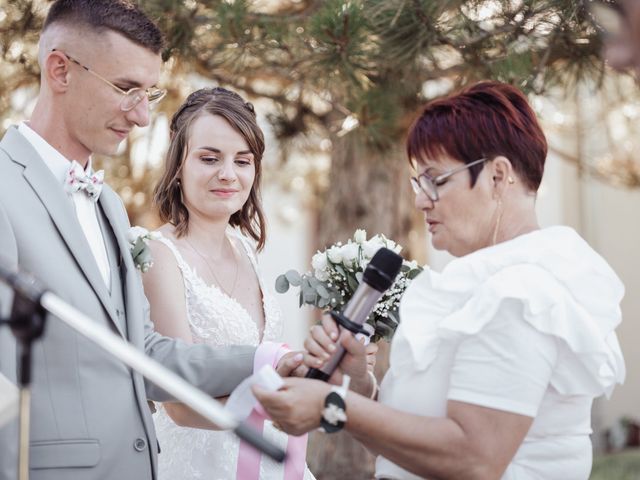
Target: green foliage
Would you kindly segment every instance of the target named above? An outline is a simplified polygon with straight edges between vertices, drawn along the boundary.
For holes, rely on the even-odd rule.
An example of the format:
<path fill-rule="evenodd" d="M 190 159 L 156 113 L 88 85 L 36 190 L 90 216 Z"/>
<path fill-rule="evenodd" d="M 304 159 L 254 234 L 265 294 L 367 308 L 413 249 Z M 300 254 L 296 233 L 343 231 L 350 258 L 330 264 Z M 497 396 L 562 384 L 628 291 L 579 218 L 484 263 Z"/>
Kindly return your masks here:
<path fill-rule="evenodd" d="M 229 72 L 219 79 L 239 89 L 274 98 L 284 114 L 272 117 L 280 138 L 291 138 L 319 126 L 330 131 L 342 115 L 354 115 L 359 121 L 357 132 L 373 150 L 384 149 L 401 139 L 406 126 L 403 121 L 418 106 L 423 82 L 428 79 L 449 78 L 455 86 L 480 79 L 492 78 L 516 84 L 527 90 L 543 91 L 546 85 L 559 81 L 570 82 L 602 71 L 602 63 L 598 58 L 600 40 L 581 2 L 553 0 L 503 1 L 373 0 L 329 0 L 322 2 L 303 2 L 301 9 L 268 13 L 258 10 L 252 1 L 194 3 L 196 11 L 179 22 L 193 21 L 207 29 L 192 38 L 193 57 L 187 60 L 196 63 L 200 72 Z M 313 99 L 318 96 L 328 99 L 331 109 L 329 116 L 315 106 Z M 280 94 L 273 94 L 254 86 L 267 81 L 281 86 Z M 189 36 L 174 35 L 178 40 Z"/>
<path fill-rule="evenodd" d="M 336 135 L 343 136 L 375 154 L 398 151 L 410 120 L 426 98 L 423 89 L 426 81 L 445 79 L 454 88 L 476 80 L 491 78 L 510 82 L 528 91 L 543 92 L 549 85 L 570 85 L 586 77 L 600 78 L 605 70 L 598 54 L 602 43 L 582 1 L 569 0 L 330 0 L 284 1 L 280 4 L 250 0 L 140 0 L 140 5 L 164 30 L 168 44 L 162 57 L 170 59 L 162 83 L 170 92 L 158 109 L 169 116 L 185 97 L 194 73 L 210 81 L 233 89 L 250 97 L 272 99 L 276 113 L 268 115 L 285 154 L 287 145 L 317 148 L 318 139 L 329 138 L 335 145 Z M 25 118 L 29 103 L 23 98 L 35 95 L 38 81 L 37 38 L 49 3 L 43 0 L 0 1 L 0 120 Z M 137 191 L 148 188 L 124 175 L 116 188 Z M 356 118 L 358 126 L 349 132 L 341 131 L 346 117 Z M 390 154 L 387 162 L 398 162 Z"/>
<path fill-rule="evenodd" d="M 375 151 L 401 140 L 405 127 L 405 119 L 418 107 L 423 81 L 447 77 L 456 86 L 482 78 L 495 78 L 540 92 L 548 85 L 560 82 L 570 83 L 589 75 L 600 75 L 604 69 L 599 57 L 600 40 L 583 3 L 567 0 L 490 1 L 486 0 L 347 0 L 305 1 L 285 3 L 276 10 L 265 10 L 264 4 L 250 0 L 223 1 L 145 0 L 140 5 L 160 24 L 169 42 L 164 56 L 178 59 L 172 67 L 179 73 L 195 72 L 249 94 L 273 99 L 286 114 L 273 117 L 283 138 L 293 138 L 310 130 L 332 132 L 345 116 L 354 115 L 359 121 L 357 134 Z M 22 46 L 24 52 L 33 52 L 44 9 L 26 1 L 8 3 L 4 9 L 7 15 L 0 23 L 3 45 L 3 70 L 34 64 L 33 59 L 18 55 L 8 47 L 17 42 L 31 42 L 31 51 Z M 317 97 L 324 98 L 319 109 Z"/>
<path fill-rule="evenodd" d="M 456 2 L 448 2 L 424 0 L 413 1 L 401 0 L 365 0 L 365 5 L 371 13 L 371 20 L 372 28 L 380 39 L 382 61 L 393 67 L 402 69 L 406 66 L 419 60 L 421 56 L 445 37 L 446 23 L 439 21 L 444 11 L 451 8 Z"/>
<path fill-rule="evenodd" d="M 396 91 L 380 86 L 375 87 L 354 98 L 347 106 L 359 120 L 359 125 L 367 132 L 366 141 L 373 149 L 386 150 L 392 147 L 402 132 L 399 131 L 400 119 L 404 113 L 400 97 L 401 89 Z"/>
<path fill-rule="evenodd" d="M 349 82 L 366 90 L 371 84 L 369 76 L 374 66 L 371 61 L 377 53 L 377 45 L 368 21 L 362 2 L 357 0 L 327 0 L 322 6 L 308 21 L 308 33 L 314 42 L 314 63 L 316 68 L 325 72 L 324 77 L 332 81 L 336 80 L 349 88 Z"/>
<path fill-rule="evenodd" d="M 590 480 L 636 480 L 640 479 L 640 450 L 636 449 L 614 454 L 595 456 Z"/>

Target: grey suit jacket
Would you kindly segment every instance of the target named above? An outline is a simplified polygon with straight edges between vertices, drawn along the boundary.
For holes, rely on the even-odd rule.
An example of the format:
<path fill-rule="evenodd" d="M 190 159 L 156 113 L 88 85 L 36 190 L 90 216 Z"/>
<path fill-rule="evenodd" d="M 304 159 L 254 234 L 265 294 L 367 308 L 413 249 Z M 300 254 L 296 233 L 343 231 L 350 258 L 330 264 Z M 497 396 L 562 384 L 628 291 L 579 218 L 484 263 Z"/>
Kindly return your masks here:
<path fill-rule="evenodd" d="M 255 349 L 251 347 L 216 348 L 203 345 L 187 345 L 154 332 L 140 278 L 130 256 L 125 234 L 129 226 L 126 212 L 119 197 L 106 185 L 98 203 L 109 231 L 103 233 L 116 257 L 114 261 L 112 292 L 105 285 L 70 201 L 54 176 L 27 140 L 12 126 L 0 143 L 0 256 L 11 265 L 31 272 L 51 291 L 99 323 L 105 325 L 196 386 L 215 396 L 227 395 L 244 378 L 251 374 Z M 156 477 L 157 442 L 147 399 L 160 401 L 171 400 L 165 392 L 151 384 L 55 318 L 49 315 L 43 339 L 34 346 L 30 464 L 32 480 L 115 479 L 148 479 Z M 0 430 L 0 480 L 16 479 L 17 421 Z M 0 371 L 15 382 L 17 365 L 15 341 L 7 329 L 0 329 Z M 9 313 L 12 294 L 6 286 L 0 286 L 0 313 L 5 316 Z M 121 289 L 120 308 L 112 295 L 114 289 Z"/>

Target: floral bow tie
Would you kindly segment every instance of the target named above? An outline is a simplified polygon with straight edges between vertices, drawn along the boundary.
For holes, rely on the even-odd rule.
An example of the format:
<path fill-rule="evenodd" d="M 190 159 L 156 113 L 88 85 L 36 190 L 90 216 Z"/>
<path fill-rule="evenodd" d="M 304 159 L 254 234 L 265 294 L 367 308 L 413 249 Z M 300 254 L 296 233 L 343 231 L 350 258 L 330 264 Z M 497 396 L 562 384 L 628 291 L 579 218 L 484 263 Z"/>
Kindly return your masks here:
<path fill-rule="evenodd" d="M 104 171 L 102 170 L 96 172 L 91 175 L 87 175 L 85 171 L 81 165 L 73 160 L 67 173 L 65 181 L 65 189 L 67 192 L 74 193 L 80 191 L 84 191 L 93 202 L 97 202 L 103 186 Z"/>

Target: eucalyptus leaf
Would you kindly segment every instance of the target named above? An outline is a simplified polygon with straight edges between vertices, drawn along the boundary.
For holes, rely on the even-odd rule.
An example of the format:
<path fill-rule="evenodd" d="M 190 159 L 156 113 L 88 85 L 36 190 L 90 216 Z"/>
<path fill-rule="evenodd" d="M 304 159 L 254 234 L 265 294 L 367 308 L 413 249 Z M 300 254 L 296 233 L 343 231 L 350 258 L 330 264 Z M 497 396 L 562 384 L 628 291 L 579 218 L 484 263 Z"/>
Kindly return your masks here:
<path fill-rule="evenodd" d="M 131 254 L 133 258 L 137 257 L 143 249 L 144 249 L 146 245 L 142 237 L 138 237 L 135 242 L 134 246 L 131 250 Z"/>
<path fill-rule="evenodd" d="M 314 290 L 313 292 L 305 292 L 303 296 L 304 298 L 304 303 L 311 304 L 315 305 L 317 299 L 317 295 Z"/>
<path fill-rule="evenodd" d="M 393 330 L 388 326 L 384 323 L 380 322 L 376 322 L 375 329 L 375 333 L 379 335 L 384 338 L 390 338 L 393 334 Z"/>
<path fill-rule="evenodd" d="M 416 277 L 421 273 L 423 269 L 421 268 L 411 270 L 407 275 L 407 278 L 411 280 L 412 280 Z"/>
<path fill-rule="evenodd" d="M 153 259 L 152 260 L 152 255 L 149 249 L 144 249 L 139 252 L 139 253 L 136 258 L 136 262 L 140 264 L 151 263 Z"/>
<path fill-rule="evenodd" d="M 302 307 L 303 303 L 304 305 L 303 297 L 302 288 L 299 293 L 299 307 Z"/>
<path fill-rule="evenodd" d="M 348 276 L 346 272 L 342 266 L 340 265 L 335 265 L 334 267 L 337 272 L 344 277 L 347 278 Z"/>
<path fill-rule="evenodd" d="M 289 270 L 284 274 L 289 283 L 294 286 L 300 286 L 302 278 L 300 274 L 295 270 Z"/>
<path fill-rule="evenodd" d="M 285 275 L 283 274 L 284 275 L 280 275 L 276 278 L 275 287 L 276 291 L 279 293 L 285 293 L 289 290 L 290 284 L 290 283 Z"/>
<path fill-rule="evenodd" d="M 350 289 L 353 293 L 358 288 L 358 284 L 356 280 L 353 276 L 349 275 L 345 278 L 347 278 L 347 282 Z"/>
<path fill-rule="evenodd" d="M 355 277 L 359 284 L 362 283 L 363 276 L 363 272 L 356 272 Z"/>
<path fill-rule="evenodd" d="M 303 283 L 300 287 L 303 296 L 308 295 L 314 294 L 316 293 L 314 288 L 306 282 L 303 282 Z"/>
<path fill-rule="evenodd" d="M 330 297 L 330 293 L 325 286 L 320 283 L 318 283 L 318 284 L 315 288 L 316 292 L 324 299 L 329 299 Z"/>
<path fill-rule="evenodd" d="M 327 307 L 330 303 L 330 298 L 321 297 L 318 302 L 318 306 L 319 308 L 323 308 Z"/>
<path fill-rule="evenodd" d="M 384 324 L 386 327 L 391 328 L 395 328 L 396 325 L 395 322 L 387 317 L 377 316 L 375 319 L 375 323 L 376 325 L 380 324 Z"/>
<path fill-rule="evenodd" d="M 310 286 L 316 289 L 318 285 L 320 285 L 321 282 L 317 279 L 314 277 L 309 277 L 308 279 Z"/>

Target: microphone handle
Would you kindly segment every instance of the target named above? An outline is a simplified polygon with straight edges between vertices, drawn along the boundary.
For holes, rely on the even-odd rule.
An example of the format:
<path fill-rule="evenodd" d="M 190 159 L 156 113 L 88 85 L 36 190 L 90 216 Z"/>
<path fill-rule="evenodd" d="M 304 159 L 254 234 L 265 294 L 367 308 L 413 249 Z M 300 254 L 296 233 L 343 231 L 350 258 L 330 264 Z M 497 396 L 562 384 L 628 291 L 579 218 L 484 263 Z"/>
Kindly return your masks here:
<path fill-rule="evenodd" d="M 369 294 L 365 299 L 366 303 L 365 309 L 351 310 L 358 321 L 354 322 L 349 319 L 344 312 L 331 311 L 330 314 L 339 327 L 341 333 L 343 329 L 351 331 L 354 334 L 360 333 L 369 334 L 362 326 L 367 317 L 361 312 L 363 311 L 368 314 L 372 308 L 369 304 L 375 304 L 381 295 L 373 296 Z M 310 368 L 304 378 L 318 379 L 327 382 L 333 372 L 339 365 L 346 352 L 342 345 L 337 344 L 336 349 L 324 366 L 319 369 L 314 368 Z M 363 288 L 358 291 L 362 292 Z"/>
<path fill-rule="evenodd" d="M 321 370 L 314 368 L 310 368 L 305 376 L 305 378 L 320 380 L 325 382 L 329 382 L 328 381 L 331 376 Z"/>
<path fill-rule="evenodd" d="M 343 346 L 337 343 L 335 352 L 331 355 L 330 359 L 326 362 L 324 366 L 319 369 L 314 368 L 310 368 L 305 377 L 306 378 L 318 379 L 324 381 L 328 381 L 333 371 L 337 368 L 340 363 L 346 352 Z"/>

